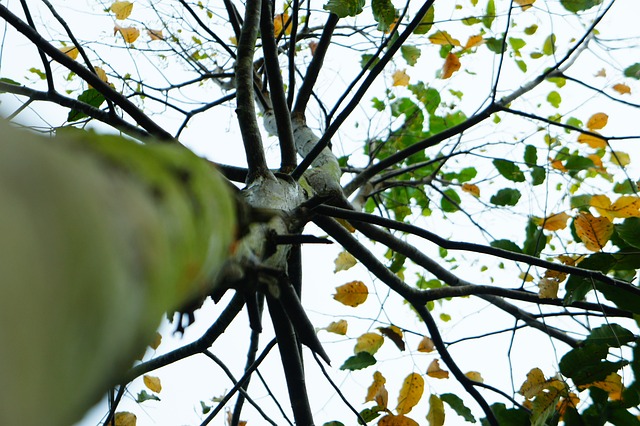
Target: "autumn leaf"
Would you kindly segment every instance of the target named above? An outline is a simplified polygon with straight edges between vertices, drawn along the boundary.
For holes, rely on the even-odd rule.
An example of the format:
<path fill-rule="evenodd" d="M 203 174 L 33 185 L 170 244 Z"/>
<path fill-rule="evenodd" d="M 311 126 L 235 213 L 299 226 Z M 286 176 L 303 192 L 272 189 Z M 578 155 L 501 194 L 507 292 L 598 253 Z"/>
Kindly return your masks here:
<path fill-rule="evenodd" d="M 587 249 L 593 251 L 599 251 L 605 246 L 612 234 L 614 229 L 613 225 L 609 219 L 605 217 L 595 217 L 586 212 L 581 212 L 579 216 L 575 218 L 574 223 L 577 235 L 582 241 Z"/>
<path fill-rule="evenodd" d="M 158 332 L 156 331 L 153 339 L 149 345 L 152 349 L 156 350 L 160 345 L 162 340 L 162 335 Z"/>
<path fill-rule="evenodd" d="M 348 324 L 346 320 L 341 320 L 333 322 L 332 322 L 324 329 L 328 332 L 329 332 L 340 335 L 346 335 L 348 328 Z"/>
<path fill-rule="evenodd" d="M 590 117 L 586 125 L 588 129 L 592 131 L 597 130 L 604 128 L 607 124 L 608 120 L 608 115 L 604 113 L 596 113 Z"/>
<path fill-rule="evenodd" d="M 631 93 L 631 90 L 629 86 L 625 84 L 616 84 L 611 88 L 617 92 L 622 95 Z"/>
<path fill-rule="evenodd" d="M 114 417 L 115 422 L 115 426 L 136 426 L 137 418 L 133 413 L 127 412 L 117 412 Z"/>
<path fill-rule="evenodd" d="M 595 149 L 604 148 L 607 146 L 606 139 L 589 134 L 581 133 L 577 139 L 578 142 L 587 144 L 590 147 Z"/>
<path fill-rule="evenodd" d="M 442 379 L 447 379 L 449 376 L 449 372 L 445 370 L 441 369 L 438 359 L 434 359 L 429 365 L 427 369 L 427 375 L 433 378 Z"/>
<path fill-rule="evenodd" d="M 627 153 L 619 151 L 612 151 L 611 154 L 610 161 L 614 164 L 624 167 L 628 165 L 630 162 L 630 157 Z"/>
<path fill-rule="evenodd" d="M 336 294 L 334 294 L 334 299 L 343 304 L 348 306 L 355 307 L 365 302 L 368 296 L 368 288 L 362 281 L 352 281 L 336 288 Z"/>
<path fill-rule="evenodd" d="M 614 401 L 618 401 L 622 399 L 622 394 L 623 388 L 622 379 L 620 375 L 616 373 L 610 373 L 604 380 L 591 383 L 585 385 L 577 386 L 581 390 L 591 387 L 596 387 L 605 391 L 609 394 L 609 398 Z"/>
<path fill-rule="evenodd" d="M 435 346 L 431 338 L 424 336 L 426 337 L 423 337 L 419 344 L 417 349 L 419 353 L 420 352 L 427 353 L 432 352 L 435 348 Z"/>
<path fill-rule="evenodd" d="M 606 77 L 606 70 L 603 68 L 602 68 L 593 76 L 598 77 Z"/>
<path fill-rule="evenodd" d="M 378 329 L 382 335 L 388 338 L 397 346 L 400 351 L 405 351 L 405 344 L 403 338 L 403 333 L 401 329 L 396 326 L 392 326 L 388 327 L 379 327 Z"/>
<path fill-rule="evenodd" d="M 476 382 L 483 383 L 484 383 L 484 381 L 480 373 L 476 371 L 470 371 L 466 373 L 465 372 L 465 376 L 471 380 Z"/>
<path fill-rule="evenodd" d="M 445 31 L 436 31 L 438 32 L 431 34 L 433 35 L 428 36 L 429 41 L 434 44 L 439 45 L 446 45 L 461 46 L 460 41 L 452 37 Z"/>
<path fill-rule="evenodd" d="M 346 251 L 341 251 L 338 255 L 334 262 L 335 266 L 334 273 L 347 270 L 351 268 L 357 264 L 355 257 Z"/>
<path fill-rule="evenodd" d="M 114 28 L 114 36 L 116 33 L 120 33 L 125 41 L 130 44 L 136 41 L 139 36 L 140 32 L 137 28 L 133 27 L 121 27 L 117 25 Z"/>
<path fill-rule="evenodd" d="M 162 389 L 161 382 L 159 378 L 154 376 L 146 375 L 143 376 L 143 381 L 146 387 L 150 390 L 156 393 L 160 393 Z"/>
<path fill-rule="evenodd" d="M 292 25 L 289 15 L 286 13 L 282 13 L 284 14 L 279 14 L 274 17 L 274 34 L 277 38 L 282 32 L 283 27 L 285 27 L 284 32 L 287 35 L 291 35 Z"/>
<path fill-rule="evenodd" d="M 462 191 L 469 193 L 477 198 L 480 197 L 480 190 L 478 186 L 474 184 L 464 183 L 461 187 Z"/>
<path fill-rule="evenodd" d="M 148 35 L 152 41 L 160 40 L 164 40 L 163 30 L 161 29 L 158 30 L 148 29 L 147 32 Z"/>
<path fill-rule="evenodd" d="M 559 281 L 555 279 L 551 278 L 544 278 L 539 281 L 538 286 L 538 295 L 541 299 L 550 298 L 557 298 L 557 296 L 559 285 Z"/>
<path fill-rule="evenodd" d="M 96 66 L 94 67 L 95 73 L 99 78 L 102 81 L 106 83 L 108 83 L 108 78 L 106 72 L 100 67 Z"/>
<path fill-rule="evenodd" d="M 412 409 L 421 399 L 424 389 L 424 380 L 420 374 L 414 373 L 410 373 L 405 379 L 398 395 L 398 404 L 396 408 L 396 412 L 401 415 L 409 413 Z"/>
<path fill-rule="evenodd" d="M 527 377 L 525 381 L 518 392 L 522 395 L 527 399 L 531 399 L 537 395 L 541 390 L 545 388 L 546 380 L 544 374 L 541 369 L 537 368 L 533 368 L 527 375 Z"/>
<path fill-rule="evenodd" d="M 402 415 L 397 415 L 389 414 L 380 419 L 377 426 L 419 426 L 419 424 L 413 420 L 409 418 Z"/>
<path fill-rule="evenodd" d="M 60 51 L 68 56 L 72 59 L 76 60 L 78 56 L 79 52 L 77 48 L 74 46 L 67 46 L 65 47 L 60 47 L 59 49 Z"/>
<path fill-rule="evenodd" d="M 355 232 L 355 228 L 352 226 L 350 222 L 344 219 L 338 218 L 334 219 L 351 233 L 354 233 Z"/>
<path fill-rule="evenodd" d="M 318 43 L 314 41 L 310 41 L 308 45 L 312 56 L 314 55 L 318 45 Z"/>
<path fill-rule="evenodd" d="M 605 195 L 595 195 L 591 197 L 590 205 L 596 209 L 600 215 L 605 217 L 610 220 L 617 218 L 640 217 L 640 198 L 636 196 L 621 196 L 612 204 L 609 198 Z"/>
<path fill-rule="evenodd" d="M 385 386 L 386 380 L 382 374 L 377 370 L 373 375 L 373 382 L 369 387 L 365 398 L 365 402 L 373 401 L 380 390 Z"/>
<path fill-rule="evenodd" d="M 405 70 L 399 70 L 395 72 L 394 72 L 392 76 L 393 82 L 392 86 L 408 86 L 410 79 L 409 75 L 407 74 L 406 74 Z"/>
<path fill-rule="evenodd" d="M 133 7 L 133 3 L 126 1 L 116 1 L 110 6 L 110 10 L 114 13 L 117 20 L 123 20 L 129 17 L 132 11 Z"/>
<path fill-rule="evenodd" d="M 559 413 L 561 420 L 568 407 L 576 408 L 580 401 L 579 397 L 574 393 L 570 392 L 567 397 L 562 397 L 556 406 L 556 411 Z"/>
<path fill-rule="evenodd" d="M 533 4 L 536 0 L 514 0 L 514 4 L 515 3 L 521 7 L 523 11 L 525 11 L 530 8 L 531 8 Z"/>
<path fill-rule="evenodd" d="M 564 212 L 560 213 L 551 215 L 544 219 L 538 218 L 534 219 L 535 224 L 543 227 L 543 229 L 550 231 L 555 231 L 565 229 L 567 225 L 567 222 L 570 217 L 567 213 Z"/>
<path fill-rule="evenodd" d="M 384 343 L 384 338 L 380 334 L 374 333 L 366 333 L 357 338 L 357 342 L 354 348 L 354 353 L 357 354 L 361 352 L 366 352 L 372 355 L 374 355 Z"/>
<path fill-rule="evenodd" d="M 430 426 L 443 426 L 445 419 L 445 414 L 443 401 L 436 395 L 432 394 L 429 398 L 429 405 L 430 407 L 428 412 L 426 418 Z"/>
<path fill-rule="evenodd" d="M 482 34 L 478 34 L 469 37 L 464 47 L 465 50 L 468 49 L 481 45 L 484 41 Z"/>
<path fill-rule="evenodd" d="M 449 53 L 446 58 L 442 71 L 441 79 L 446 79 L 451 78 L 452 74 L 460 69 L 461 65 L 459 58 L 453 53 Z"/>

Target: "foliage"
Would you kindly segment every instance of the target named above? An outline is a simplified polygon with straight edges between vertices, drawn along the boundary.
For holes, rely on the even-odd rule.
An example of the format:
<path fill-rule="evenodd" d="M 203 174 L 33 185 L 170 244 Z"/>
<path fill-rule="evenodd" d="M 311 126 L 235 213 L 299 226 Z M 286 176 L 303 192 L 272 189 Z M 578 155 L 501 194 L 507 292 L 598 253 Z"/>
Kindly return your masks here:
<path fill-rule="evenodd" d="M 198 300 L 175 300 L 181 311 L 174 326 L 189 332 L 209 321 L 196 341 L 167 352 L 159 345 L 123 376 L 107 416 L 125 424 L 147 405 L 170 406 L 171 386 L 160 368 L 174 363 L 177 370 L 190 355 L 203 354 L 229 376 L 230 384 L 214 379 L 203 396 L 193 397 L 205 425 L 227 410 L 227 424 L 263 424 L 323 424 L 438 425 L 458 421 L 493 425 L 636 424 L 640 401 L 638 329 L 640 310 L 640 209 L 635 122 L 640 75 L 634 0 L 482 1 L 403 3 L 386 0 L 329 0 L 324 3 L 177 1 L 115 1 L 68 10 L 61 1 L 0 6 L 0 17 L 6 22 L 0 78 L 0 95 L 6 115 L 16 124 L 63 135 L 66 127 L 99 129 L 133 138 L 130 169 L 148 177 L 145 148 L 181 143 L 207 155 L 238 190 L 238 210 L 226 219 L 239 224 L 224 270 L 209 293 L 218 306 Z M 184 219 L 201 215 L 201 186 L 171 204 L 179 217 L 166 226 L 194 225 L 183 231 L 207 241 L 218 241 L 210 222 Z M 203 246 L 182 243 L 186 251 L 167 262 L 189 272 L 188 254 L 202 254 Z M 139 407 L 120 402 L 129 382 L 141 377 L 145 388 L 136 394 Z M 280 411 L 282 392 L 267 384 L 284 374 L 292 413 Z M 195 183 L 168 166 L 159 172 L 178 187 Z M 248 350 L 244 366 L 222 343 L 231 334 L 234 346 Z M 269 351 L 277 345 L 281 365 L 266 367 Z M 128 211 L 106 210 L 102 213 L 117 223 Z M 129 158 L 125 147 L 98 155 Z M 168 274 L 166 286 L 180 286 L 179 274 Z M 236 316 L 246 306 L 250 331 Z M 153 182 L 143 180 L 144 195 L 154 194 Z M 265 391 L 275 403 L 250 398 Z M 67 226 L 65 218 L 51 221 L 51 228 Z M 309 354 L 308 347 L 319 364 L 302 364 Z M 336 393 L 346 408 L 338 412 Z M 136 189 L 138 178 L 125 185 Z M 242 411 L 249 402 L 256 411 Z M 321 411 L 328 399 L 332 410 Z"/>

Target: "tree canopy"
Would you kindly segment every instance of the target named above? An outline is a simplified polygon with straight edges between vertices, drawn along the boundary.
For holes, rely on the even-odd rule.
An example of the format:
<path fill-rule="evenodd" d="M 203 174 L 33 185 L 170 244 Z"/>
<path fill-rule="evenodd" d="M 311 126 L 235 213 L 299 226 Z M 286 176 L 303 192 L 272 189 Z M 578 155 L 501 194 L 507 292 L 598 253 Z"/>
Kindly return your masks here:
<path fill-rule="evenodd" d="M 196 355 L 205 355 L 229 382 L 211 384 L 207 394 L 192 400 L 201 424 L 396 425 L 480 423 L 494 425 L 634 425 L 639 421 L 640 209 L 636 115 L 640 82 L 638 7 L 633 0 L 478 0 L 405 2 L 386 0 L 271 1 L 103 1 L 69 6 L 68 2 L 23 0 L 0 5 L 5 28 L 0 56 L 0 96 L 4 115 L 16 125 L 59 136 L 83 134 L 77 140 L 102 140 L 92 132 L 110 133 L 115 147 L 95 150 L 127 170 L 126 187 L 144 186 L 143 198 L 167 214 L 159 226 L 178 223 L 179 244 L 205 252 L 206 243 L 233 229 L 235 239 L 205 286 L 186 258 L 174 260 L 184 275 L 167 273 L 178 284 L 187 275 L 207 289 L 185 301 L 181 296 L 172 325 L 182 333 L 210 319 L 195 340 L 164 352 L 158 339 L 145 356 L 113 381 L 105 421 L 120 425 L 135 424 L 136 414 L 118 408 L 131 382 L 142 377 L 145 389 L 135 392 L 140 409 L 163 404 L 160 367 L 184 365 Z M 237 323 L 234 358 L 245 352 L 242 371 L 231 371 L 225 347 L 215 344 Z M 202 208 L 232 196 L 235 208 L 225 207 L 225 227 L 211 225 L 219 210 Z M 191 176 L 190 167 L 218 182 L 210 195 Z M 124 196 L 122 209 L 103 213 L 129 218 L 135 206 Z M 318 282 L 318 268 L 333 268 L 331 282 Z M 155 251 L 139 246 L 145 258 L 158 262 Z M 273 356 L 281 361 L 278 368 L 260 369 Z M 208 158 L 194 160 L 179 144 Z M 283 378 L 287 393 L 269 387 Z M 47 227 L 67 222 L 48 216 Z M 182 195 L 162 198 L 168 187 Z M 96 165 L 108 177 L 113 169 Z M 52 194 L 66 191 L 58 184 Z"/>

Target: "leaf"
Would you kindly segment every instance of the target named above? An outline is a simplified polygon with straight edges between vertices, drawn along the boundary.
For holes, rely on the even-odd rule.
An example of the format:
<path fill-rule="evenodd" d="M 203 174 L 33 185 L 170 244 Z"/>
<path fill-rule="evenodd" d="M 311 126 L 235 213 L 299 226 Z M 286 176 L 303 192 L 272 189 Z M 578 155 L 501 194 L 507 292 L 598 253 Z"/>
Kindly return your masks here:
<path fill-rule="evenodd" d="M 490 246 L 493 247 L 517 253 L 522 253 L 522 250 L 518 245 L 511 241 L 506 239 L 502 239 L 498 240 L 495 240 L 491 242 L 490 241 Z"/>
<path fill-rule="evenodd" d="M 349 16 L 355 16 L 361 13 L 365 4 L 365 0 L 329 0 L 323 7 L 324 10 L 327 10 L 337 15 L 338 17 L 343 18 Z"/>
<path fill-rule="evenodd" d="M 159 378 L 154 376 L 146 375 L 143 376 L 143 381 L 146 387 L 150 390 L 156 393 L 160 393 L 162 389 L 161 382 Z"/>
<path fill-rule="evenodd" d="M 449 213 L 453 213 L 460 210 L 459 204 L 460 206 L 461 201 L 460 197 L 454 189 L 450 188 L 442 192 L 443 194 L 440 205 L 443 211 Z"/>
<path fill-rule="evenodd" d="M 473 415 L 470 409 L 464 405 L 463 399 L 454 394 L 446 393 L 441 395 L 440 394 L 440 399 L 448 404 L 458 415 L 462 417 L 468 422 L 472 423 L 476 423 L 476 420 Z"/>
<path fill-rule="evenodd" d="M 533 218 L 529 218 L 529 220 L 525 229 L 526 235 L 525 241 L 523 244 L 523 253 L 536 257 L 539 257 L 541 252 L 546 244 L 546 238 L 543 233 L 541 229 L 537 226 Z"/>
<path fill-rule="evenodd" d="M 606 139 L 588 134 L 582 133 L 578 136 L 577 141 L 581 143 L 584 143 L 595 149 L 604 148 L 607 146 Z"/>
<path fill-rule="evenodd" d="M 514 4 L 515 3 L 521 7 L 523 11 L 525 11 L 530 8 L 531 8 L 533 4 L 536 0 L 514 0 Z"/>
<path fill-rule="evenodd" d="M 482 34 L 475 34 L 477 35 L 470 36 L 467 41 L 467 42 L 464 47 L 465 50 L 481 45 L 484 41 Z"/>
<path fill-rule="evenodd" d="M 401 52 L 402 56 L 409 66 L 414 66 L 421 55 L 420 49 L 414 46 L 407 45 L 403 45 L 401 48 Z"/>
<path fill-rule="evenodd" d="M 96 66 L 94 68 L 95 73 L 102 82 L 108 83 L 108 77 L 106 73 L 103 68 Z"/>
<path fill-rule="evenodd" d="M 437 359 L 434 359 L 429 365 L 427 371 L 427 375 L 433 378 L 441 379 L 445 379 L 449 377 L 449 372 L 445 370 L 442 370 Z"/>
<path fill-rule="evenodd" d="M 599 214 L 609 219 L 618 218 L 640 217 L 640 197 L 629 195 L 625 195 L 621 196 L 612 204 L 607 196 L 603 195 L 596 195 L 591 198 L 590 205 L 596 208 Z"/>
<path fill-rule="evenodd" d="M 609 353 L 606 345 L 588 344 L 573 349 L 565 354 L 560 361 L 559 365 L 561 373 L 565 376 L 571 378 L 576 386 L 586 385 L 598 381 L 602 381 L 610 374 L 616 372 L 625 365 L 627 361 L 612 362 L 608 361 L 604 361 Z"/>
<path fill-rule="evenodd" d="M 105 100 L 104 96 L 98 91 L 94 87 L 86 90 L 79 95 L 77 99 L 80 101 L 90 105 L 97 108 L 100 107 Z M 68 114 L 67 121 L 72 122 L 77 121 L 83 118 L 87 117 L 87 115 L 81 112 L 74 109 L 71 109 Z"/>
<path fill-rule="evenodd" d="M 588 129 L 592 131 L 597 130 L 604 128 L 607 124 L 608 120 L 608 115 L 604 113 L 596 113 L 591 116 L 588 121 L 586 125 Z"/>
<path fill-rule="evenodd" d="M 351 268 L 357 264 L 355 257 L 346 251 L 341 251 L 338 255 L 334 262 L 335 266 L 334 273 L 347 270 Z"/>
<path fill-rule="evenodd" d="M 374 333 L 365 333 L 358 337 L 357 342 L 354 348 L 354 353 L 357 354 L 362 352 L 366 352 L 372 355 L 374 355 L 384 343 L 384 338 L 380 334 Z"/>
<path fill-rule="evenodd" d="M 490 198 L 490 203 L 500 206 L 515 206 L 518 202 L 522 194 L 517 189 L 511 188 L 503 188 Z"/>
<path fill-rule="evenodd" d="M 622 398 L 622 389 L 623 391 L 622 379 L 620 375 L 616 373 L 611 373 L 603 380 L 594 382 L 577 387 L 581 390 L 592 387 L 595 387 L 603 390 L 609 394 L 609 398 L 614 401 L 621 400 Z"/>
<path fill-rule="evenodd" d="M 274 36 L 277 37 L 283 32 L 283 27 L 285 35 L 290 35 L 292 30 L 292 21 L 287 13 L 281 13 L 283 14 L 278 14 L 274 16 Z"/>
<path fill-rule="evenodd" d="M 372 0 L 371 5 L 372 11 L 374 18 L 378 24 L 378 30 L 385 32 L 389 30 L 391 25 L 394 21 L 396 17 L 396 11 L 394 6 L 391 0 Z"/>
<path fill-rule="evenodd" d="M 449 33 L 445 31 L 438 31 L 435 33 L 431 34 L 428 38 L 430 42 L 437 45 L 450 46 L 461 46 L 459 40 L 455 39 L 449 35 Z"/>
<path fill-rule="evenodd" d="M 405 70 L 399 70 L 395 72 L 394 72 L 392 76 L 393 81 L 392 85 L 395 86 L 408 86 L 410 79 L 410 78 L 408 74 L 406 74 Z"/>
<path fill-rule="evenodd" d="M 574 223 L 577 235 L 582 241 L 586 248 L 592 251 L 600 251 L 607 243 L 613 232 L 613 224 L 605 217 L 595 217 L 586 212 L 581 212 L 579 216 L 575 218 Z"/>
<path fill-rule="evenodd" d="M 523 173 L 516 164 L 511 161 L 503 159 L 494 159 L 493 164 L 501 175 L 507 179 L 514 182 L 525 182 L 525 177 Z"/>
<path fill-rule="evenodd" d="M 532 406 L 531 422 L 532 426 L 543 426 L 547 424 L 547 420 L 555 413 L 555 408 L 561 396 L 563 389 L 555 387 L 548 387 L 545 391 L 538 394 L 534 400 Z"/>
<path fill-rule="evenodd" d="M 434 21 L 435 15 L 435 9 L 432 5 L 427 11 L 422 19 L 414 31 L 414 34 L 419 34 L 417 35 L 426 34 L 430 30 Z"/>
<path fill-rule="evenodd" d="M 390 339 L 396 346 L 401 351 L 405 351 L 405 344 L 403 338 L 403 333 L 401 329 L 393 325 L 389 327 L 379 327 L 378 329 L 382 335 Z"/>
<path fill-rule="evenodd" d="M 490 29 L 493 22 L 496 16 L 496 13 L 495 4 L 494 0 L 489 0 L 487 4 L 487 6 L 486 13 L 482 19 L 483 24 L 486 28 Z"/>
<path fill-rule="evenodd" d="M 63 47 L 59 48 L 60 51 L 68 56 L 72 59 L 76 60 L 78 56 L 79 52 L 77 48 L 74 46 L 65 46 L 67 47 Z"/>
<path fill-rule="evenodd" d="M 474 184 L 464 183 L 461 187 L 462 190 L 472 195 L 477 198 L 481 197 L 480 196 L 480 190 L 478 186 Z"/>
<path fill-rule="evenodd" d="M 624 220 L 622 224 L 615 226 L 618 236 L 625 242 L 631 246 L 635 248 L 640 249 L 640 218 L 636 217 L 631 217 Z"/>
<path fill-rule="evenodd" d="M 537 368 L 533 368 L 527 375 L 525 382 L 521 386 L 518 392 L 526 398 L 531 399 L 537 395 L 541 390 L 545 388 L 546 380 L 544 374 L 541 369 Z"/>
<path fill-rule="evenodd" d="M 624 74 L 626 77 L 635 78 L 636 80 L 640 79 L 640 63 L 636 63 L 624 69 Z"/>
<path fill-rule="evenodd" d="M 602 3 L 602 0 L 560 0 L 560 2 L 565 9 L 571 12 L 576 13 L 582 11 L 587 10 L 593 7 Z"/>
<path fill-rule="evenodd" d="M 429 353 L 435 350 L 435 346 L 432 340 L 428 337 L 424 336 L 421 340 L 418 346 L 417 350 L 418 352 Z"/>
<path fill-rule="evenodd" d="M 114 417 L 115 422 L 115 426 L 136 426 L 137 418 L 133 413 L 127 412 L 117 412 Z"/>
<path fill-rule="evenodd" d="M 612 323 L 610 324 L 606 324 L 593 329 L 585 341 L 586 344 L 592 344 L 605 345 L 609 347 L 618 348 L 635 340 L 634 334 L 630 331 L 618 324 Z"/>
<path fill-rule="evenodd" d="M 369 387 L 365 399 L 365 403 L 374 400 L 376 396 L 379 392 L 385 386 L 386 380 L 382 374 L 377 370 L 373 375 L 373 383 Z"/>
<path fill-rule="evenodd" d="M 325 329 L 328 333 L 329 332 L 340 335 L 346 335 L 348 328 L 348 322 L 345 320 L 338 320 L 340 321 L 335 321 L 330 323 Z"/>
<path fill-rule="evenodd" d="M 139 36 L 140 32 L 137 28 L 133 27 L 121 27 L 117 25 L 114 28 L 114 36 L 116 33 L 120 33 L 125 41 L 130 44 L 136 41 Z"/>
<path fill-rule="evenodd" d="M 552 32 L 545 40 L 542 51 L 544 55 L 550 56 L 554 54 L 556 50 L 556 45 L 555 47 L 556 40 L 556 36 Z"/>
<path fill-rule="evenodd" d="M 398 404 L 396 408 L 396 412 L 401 415 L 409 413 L 412 409 L 420 400 L 424 391 L 424 380 L 420 374 L 414 373 L 410 373 L 405 379 L 398 395 Z"/>
<path fill-rule="evenodd" d="M 538 157 L 537 156 L 537 149 L 535 146 L 531 145 L 527 145 L 525 146 L 524 157 L 524 161 L 527 166 L 532 167 L 536 166 Z"/>
<path fill-rule="evenodd" d="M 630 157 L 627 153 L 619 151 L 612 151 L 611 154 L 610 161 L 614 164 L 623 167 L 629 165 L 630 161 Z"/>
<path fill-rule="evenodd" d="M 627 94 L 631 94 L 631 89 L 628 85 L 624 84 L 616 84 L 611 88 L 617 92 L 622 95 Z"/>
<path fill-rule="evenodd" d="M 355 355 L 348 358 L 343 364 L 340 368 L 340 370 L 350 370 L 350 371 L 363 369 L 372 365 L 376 364 L 376 359 L 370 353 L 366 352 L 360 352 Z"/>
<path fill-rule="evenodd" d="M 385 416 L 378 422 L 378 426 L 419 426 L 419 424 L 413 420 L 403 415 L 397 415 L 389 414 Z"/>
<path fill-rule="evenodd" d="M 152 341 L 149 345 L 152 349 L 157 350 L 157 349 L 160 345 L 162 341 L 162 335 L 158 332 L 156 331 L 154 335 L 154 337 Z"/>
<path fill-rule="evenodd" d="M 471 380 L 476 382 L 483 383 L 484 383 L 484 380 L 479 372 L 475 371 L 470 371 L 466 373 L 465 372 L 465 376 Z"/>
<path fill-rule="evenodd" d="M 443 426 L 445 419 L 445 414 L 443 401 L 435 394 L 431 394 L 429 398 L 429 410 L 427 414 L 426 418 L 430 426 Z"/>
<path fill-rule="evenodd" d="M 116 1 L 110 6 L 110 10 L 114 13 L 117 20 L 123 20 L 128 18 L 132 11 L 133 7 L 133 3 L 126 1 Z"/>
<path fill-rule="evenodd" d="M 556 91 L 550 91 L 547 97 L 547 101 L 554 107 L 558 109 L 562 100 L 561 95 Z"/>
<path fill-rule="evenodd" d="M 539 281 L 538 286 L 539 292 L 538 290 L 538 295 L 541 299 L 552 298 L 558 298 L 559 281 L 555 279 L 551 278 L 544 278 Z"/>
<path fill-rule="evenodd" d="M 147 29 L 147 34 L 151 40 L 151 41 L 164 40 L 163 30 L 161 29 Z"/>
<path fill-rule="evenodd" d="M 365 302 L 368 296 L 368 288 L 362 281 L 352 281 L 336 288 L 336 294 L 334 294 L 334 299 L 343 304 L 348 306 L 355 307 Z"/>
<path fill-rule="evenodd" d="M 148 393 L 146 390 L 141 390 L 136 397 L 136 402 L 141 403 L 150 400 L 159 401 L 161 400 L 157 395 Z"/>
<path fill-rule="evenodd" d="M 565 229 L 567 225 L 567 222 L 570 217 L 567 213 L 564 212 L 560 213 L 551 215 L 544 219 L 536 219 L 535 221 L 536 225 L 540 226 L 544 229 L 550 231 L 555 231 Z"/>
<path fill-rule="evenodd" d="M 453 53 L 449 53 L 446 58 L 443 67 L 441 77 L 443 79 L 447 79 L 451 77 L 453 73 L 460 69 L 461 65 L 459 58 Z"/>

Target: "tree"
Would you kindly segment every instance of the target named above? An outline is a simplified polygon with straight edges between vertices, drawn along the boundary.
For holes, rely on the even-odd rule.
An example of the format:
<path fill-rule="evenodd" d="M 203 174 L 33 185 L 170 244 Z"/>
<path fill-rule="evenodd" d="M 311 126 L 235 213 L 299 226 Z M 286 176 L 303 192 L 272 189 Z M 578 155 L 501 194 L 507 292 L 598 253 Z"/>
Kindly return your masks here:
<path fill-rule="evenodd" d="M 321 369 L 352 417 L 315 419 L 329 425 L 361 423 L 388 425 L 424 424 L 420 409 L 430 425 L 443 425 L 445 414 L 488 424 L 637 424 L 640 400 L 638 334 L 640 294 L 635 271 L 640 267 L 640 205 L 629 146 L 640 136 L 627 122 L 640 106 L 632 101 L 640 76 L 640 63 L 634 63 L 636 30 L 622 21 L 636 7 L 631 1 L 571 0 L 548 2 L 531 0 L 401 3 L 384 0 L 330 0 L 321 6 L 294 0 L 283 5 L 255 0 L 245 2 L 112 2 L 78 12 L 46 0 L 0 7 L 6 30 L 0 88 L 12 122 L 59 134 L 65 127 L 93 127 L 147 144 L 140 154 L 154 161 L 157 144 L 196 146 L 197 138 L 214 147 L 211 159 L 240 193 L 214 183 L 221 197 L 234 197 L 238 209 L 225 215 L 225 228 L 237 230 L 225 264 L 208 273 L 208 292 L 180 298 L 175 324 L 182 332 L 207 295 L 228 305 L 196 342 L 136 364 L 118 379 L 107 420 L 112 421 L 129 382 L 144 375 L 148 388 L 137 399 L 157 399 L 160 383 L 148 373 L 200 353 L 206 355 L 232 375 L 211 347 L 246 305 L 251 329 L 244 373 L 215 405 L 202 403 L 204 425 L 220 415 L 230 398 L 236 398 L 228 423 L 239 424 L 244 404 L 251 402 L 267 422 L 282 424 L 252 399 L 249 381 L 274 346 L 278 347 L 295 425 L 314 425 L 315 405 L 304 381 L 312 368 Z M 336 288 L 334 298 L 346 308 L 328 325 L 309 320 L 308 278 L 301 246 L 331 242 L 340 246 L 334 269 L 356 271 L 356 279 Z M 153 172 L 133 173 L 125 185 L 133 187 L 158 172 L 171 177 L 144 193 L 148 196 L 170 182 L 191 195 L 170 202 L 195 217 L 202 195 L 191 192 L 192 182 L 163 159 Z M 484 351 L 496 335 L 510 335 L 504 361 L 468 371 L 460 361 L 464 351 Z M 231 118 L 234 107 L 244 155 L 232 165 L 219 161 L 232 142 L 220 143 L 222 123 Z M 374 377 L 365 394 L 344 394 L 331 378 L 350 374 Z M 354 356 L 346 356 L 313 326 L 343 337 L 341 348 L 355 344 Z M 511 352 L 536 351 L 523 372 L 512 367 Z M 389 403 L 385 377 L 398 374 L 398 406 Z M 486 311 L 492 320 L 482 331 L 466 316 Z M 262 325 L 273 327 L 276 338 L 259 350 Z M 466 331 L 455 341 L 447 322 L 454 321 Z M 213 227 L 192 238 L 219 238 L 220 229 Z M 361 305 L 372 294 L 378 295 L 372 315 Z M 402 371 L 384 368 L 390 358 L 399 358 Z M 123 164 L 128 154 L 115 147 L 114 163 Z M 89 144 L 100 138 L 90 133 L 76 138 Z M 531 346 L 519 336 L 545 336 Z M 25 50 L 36 51 L 42 63 L 36 65 Z M 318 366 L 302 363 L 312 355 Z M 205 161 L 191 159 L 194 169 Z"/>

